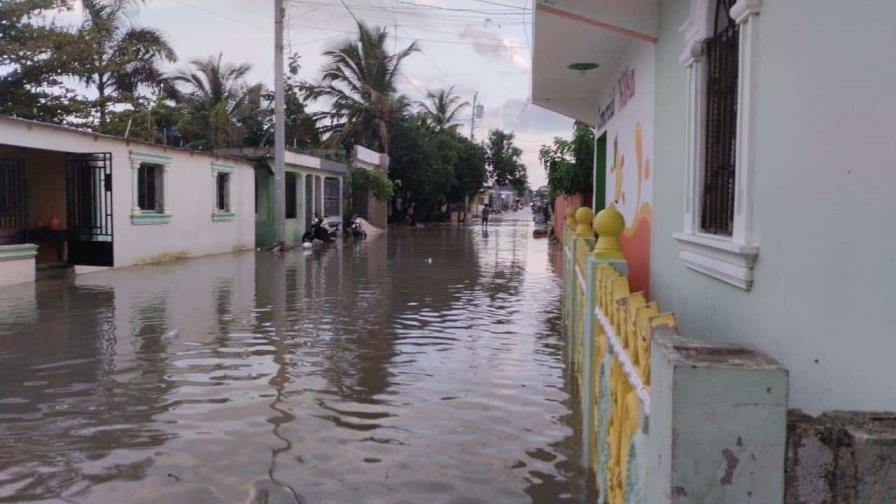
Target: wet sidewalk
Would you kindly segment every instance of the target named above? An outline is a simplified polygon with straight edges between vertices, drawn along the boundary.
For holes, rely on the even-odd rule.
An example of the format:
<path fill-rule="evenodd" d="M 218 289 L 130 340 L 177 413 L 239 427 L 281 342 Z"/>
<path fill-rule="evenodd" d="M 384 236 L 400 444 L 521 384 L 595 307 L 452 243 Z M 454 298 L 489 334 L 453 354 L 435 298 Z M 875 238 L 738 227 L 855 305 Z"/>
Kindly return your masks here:
<path fill-rule="evenodd" d="M 0 290 L 0 501 L 143 502 L 484 502 L 579 502 L 587 498 L 578 459 L 574 406 L 565 372 L 560 323 L 559 249 L 531 237 L 531 221 L 505 213 L 485 231 L 478 226 L 393 230 L 387 238 L 315 248 L 312 252 L 231 254 L 80 276 L 73 281 L 52 280 Z"/>

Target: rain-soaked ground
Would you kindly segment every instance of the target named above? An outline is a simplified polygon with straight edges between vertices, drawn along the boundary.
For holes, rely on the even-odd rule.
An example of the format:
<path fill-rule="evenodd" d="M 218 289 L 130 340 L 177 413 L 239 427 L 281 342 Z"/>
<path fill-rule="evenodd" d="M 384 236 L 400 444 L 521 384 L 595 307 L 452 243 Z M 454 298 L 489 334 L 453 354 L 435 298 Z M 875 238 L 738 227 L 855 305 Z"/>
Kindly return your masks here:
<path fill-rule="evenodd" d="M 527 211 L 505 216 L 489 229 L 440 227 L 391 230 L 389 237 L 317 248 L 311 252 L 230 254 L 152 266 L 136 267 L 0 289 L 0 502 L 24 501 L 126 503 L 284 502 L 465 503 L 584 501 L 591 497 L 578 466 L 575 417 L 560 335 L 558 249 L 532 237 Z"/>

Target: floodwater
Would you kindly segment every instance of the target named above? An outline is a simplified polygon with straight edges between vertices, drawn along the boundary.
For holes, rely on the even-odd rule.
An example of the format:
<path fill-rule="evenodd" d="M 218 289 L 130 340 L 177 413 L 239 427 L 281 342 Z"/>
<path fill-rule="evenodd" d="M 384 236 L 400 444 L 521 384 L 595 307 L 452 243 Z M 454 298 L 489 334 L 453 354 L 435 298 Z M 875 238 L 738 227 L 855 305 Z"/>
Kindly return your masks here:
<path fill-rule="evenodd" d="M 558 249 L 532 237 L 527 211 L 493 220 L 493 227 L 396 229 L 389 236 L 287 253 L 249 252 L 123 269 L 0 289 L 0 502 L 199 503 L 209 502 L 410 503 L 580 502 L 593 498 L 578 464 L 576 417 L 560 332 Z"/>

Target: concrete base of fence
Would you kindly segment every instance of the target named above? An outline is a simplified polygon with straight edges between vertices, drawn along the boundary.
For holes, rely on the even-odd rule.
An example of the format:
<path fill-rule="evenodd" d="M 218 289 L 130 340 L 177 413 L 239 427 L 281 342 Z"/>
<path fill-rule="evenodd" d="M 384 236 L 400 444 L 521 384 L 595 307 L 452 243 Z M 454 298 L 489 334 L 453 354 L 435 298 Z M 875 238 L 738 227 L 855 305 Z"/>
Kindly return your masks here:
<path fill-rule="evenodd" d="M 673 329 L 663 326 L 654 329 L 652 336 L 651 365 L 651 409 L 648 439 L 648 474 L 647 503 L 680 503 L 773 504 L 783 502 L 788 380 L 787 370 L 771 358 L 751 348 L 682 338 Z"/>
<path fill-rule="evenodd" d="M 786 504 L 857 504 L 872 503 L 889 504 L 896 503 L 896 413 L 838 411 L 825 413 L 816 419 L 796 410 L 791 412 L 789 420 L 786 480 Z"/>

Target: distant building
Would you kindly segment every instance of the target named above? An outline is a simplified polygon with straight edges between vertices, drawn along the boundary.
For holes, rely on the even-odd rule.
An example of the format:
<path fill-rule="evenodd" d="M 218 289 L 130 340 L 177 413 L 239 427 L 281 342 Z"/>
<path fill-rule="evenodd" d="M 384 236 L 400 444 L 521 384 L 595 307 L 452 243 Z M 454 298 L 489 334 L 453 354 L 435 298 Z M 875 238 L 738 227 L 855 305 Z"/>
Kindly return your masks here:
<path fill-rule="evenodd" d="M 291 244 L 300 243 L 302 235 L 310 228 L 312 218 L 317 215 L 328 221 L 343 223 L 346 204 L 344 196 L 349 173 L 347 165 L 315 155 L 287 150 L 285 155 L 286 243 Z M 255 231 L 257 245 L 264 248 L 275 243 L 273 149 L 269 147 L 222 149 L 217 152 L 244 158 L 255 166 L 255 194 L 256 198 Z"/>

